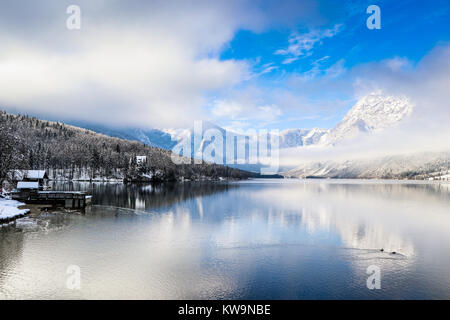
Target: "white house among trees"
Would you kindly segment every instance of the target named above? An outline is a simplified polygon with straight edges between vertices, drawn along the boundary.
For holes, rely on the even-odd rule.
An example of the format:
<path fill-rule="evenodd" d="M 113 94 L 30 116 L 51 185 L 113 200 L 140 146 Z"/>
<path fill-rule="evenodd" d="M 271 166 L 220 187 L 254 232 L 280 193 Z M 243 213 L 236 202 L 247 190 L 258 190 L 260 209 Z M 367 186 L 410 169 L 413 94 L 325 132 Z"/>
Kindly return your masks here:
<path fill-rule="evenodd" d="M 136 163 L 139 164 L 143 164 L 147 162 L 147 156 L 136 156 Z"/>

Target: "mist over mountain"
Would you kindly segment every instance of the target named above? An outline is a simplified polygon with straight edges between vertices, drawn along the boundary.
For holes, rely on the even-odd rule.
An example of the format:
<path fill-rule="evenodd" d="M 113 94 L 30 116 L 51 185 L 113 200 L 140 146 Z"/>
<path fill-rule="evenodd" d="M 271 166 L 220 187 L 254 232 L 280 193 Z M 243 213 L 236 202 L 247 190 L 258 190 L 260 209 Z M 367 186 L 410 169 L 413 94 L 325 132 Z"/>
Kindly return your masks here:
<path fill-rule="evenodd" d="M 286 170 L 284 175 L 290 177 L 352 178 L 403 179 L 450 179 L 450 148 L 440 148 L 438 152 L 432 145 L 427 146 L 416 137 L 423 136 L 426 142 L 425 134 L 421 134 L 422 130 L 410 124 L 418 119 L 413 117 L 415 107 L 406 96 L 388 96 L 378 93 L 373 93 L 359 100 L 343 119 L 343 120 L 321 137 L 317 144 L 311 149 L 306 149 L 301 156 L 302 161 L 294 169 Z M 436 137 L 435 141 L 439 143 L 442 138 Z M 416 143 L 415 149 L 410 147 Z M 414 135 L 411 128 L 415 128 Z"/>
<path fill-rule="evenodd" d="M 421 153 L 410 155 L 394 155 L 371 159 L 362 159 L 342 161 L 334 161 L 330 160 L 319 162 L 308 162 L 284 173 L 285 176 L 290 177 L 306 178 L 310 177 L 323 178 L 336 178 L 389 179 L 428 179 L 433 180 L 450 179 L 450 151 L 445 152 L 433 153 Z"/>
<path fill-rule="evenodd" d="M 141 142 L 146 145 L 163 149 L 170 150 L 176 145 L 177 141 L 172 140 L 172 135 L 167 132 L 161 130 L 155 129 L 144 130 L 137 128 L 126 128 L 110 127 L 102 125 L 83 122 L 69 121 L 70 124 L 76 126 L 114 137 Z"/>
<path fill-rule="evenodd" d="M 55 180 L 77 180 L 88 181 L 95 180 L 106 181 L 110 180 L 131 181 L 150 181 L 154 182 L 182 180 L 186 179 L 193 180 L 231 178 L 247 178 L 255 175 L 250 173 L 216 164 L 204 162 L 193 163 L 192 158 L 180 165 L 173 163 L 171 151 L 144 144 L 140 142 L 114 137 L 71 125 L 39 119 L 23 115 L 15 115 L 0 111 L 0 135 L 2 139 L 2 150 L 6 150 L 9 144 L 15 151 L 15 161 L 8 167 L 2 164 L 1 169 L 5 172 L 14 169 L 44 169 L 48 171 L 49 177 Z M 138 163 L 138 157 L 145 159 Z"/>
<path fill-rule="evenodd" d="M 362 134 L 376 133 L 388 128 L 393 127 L 411 114 L 413 107 L 407 97 L 386 96 L 380 93 L 372 93 L 359 100 L 355 105 L 337 125 L 333 129 L 315 128 L 310 129 L 302 128 L 289 129 L 280 131 L 277 135 L 279 139 L 279 147 L 283 149 L 288 148 L 315 145 L 328 146 L 332 146 L 342 141 L 354 138 Z M 138 141 L 148 145 L 165 149 L 170 150 L 182 139 L 188 135 L 193 133 L 194 128 L 180 129 L 152 129 L 146 130 L 134 128 L 113 128 L 105 126 L 78 122 L 70 122 L 72 124 L 101 133 L 116 137 Z M 225 138 L 226 130 L 208 121 L 202 121 L 202 133 L 210 129 L 216 129 L 223 133 Z"/>
<path fill-rule="evenodd" d="M 388 95 L 378 92 L 373 92 L 359 100 L 336 126 L 330 129 L 320 128 L 300 128 L 283 130 L 277 133 L 269 132 L 267 139 L 277 139 L 280 151 L 280 171 L 284 171 L 286 176 L 293 177 L 308 177 L 371 178 L 391 177 L 396 178 L 417 178 L 445 176 L 448 169 L 449 152 L 443 152 L 407 154 L 386 154 L 362 160 L 356 159 L 349 152 L 348 156 L 341 155 L 341 159 L 311 159 L 307 161 L 301 158 L 296 164 L 295 159 L 288 164 L 283 163 L 288 153 L 298 151 L 303 153 L 325 152 L 332 154 L 339 151 L 341 147 L 355 146 L 365 139 L 376 137 L 396 128 L 409 120 L 414 110 L 414 106 L 408 97 Z M 209 146 L 214 143 L 206 134 L 212 130 L 224 139 L 214 152 L 215 162 L 224 163 L 232 167 L 252 171 L 259 171 L 262 167 L 261 163 L 248 163 L 248 156 L 252 147 L 249 141 L 259 134 L 232 132 L 207 121 L 201 121 L 191 128 L 173 129 L 153 129 L 145 130 L 134 128 L 111 128 L 80 123 L 75 123 L 79 126 L 111 136 L 140 142 L 150 146 L 167 150 L 171 150 L 184 139 L 191 139 L 191 157 L 198 157 Z M 231 164 L 226 150 L 227 138 L 238 144 L 237 148 L 244 150 L 239 156 L 234 149 L 231 158 L 235 160 Z"/>

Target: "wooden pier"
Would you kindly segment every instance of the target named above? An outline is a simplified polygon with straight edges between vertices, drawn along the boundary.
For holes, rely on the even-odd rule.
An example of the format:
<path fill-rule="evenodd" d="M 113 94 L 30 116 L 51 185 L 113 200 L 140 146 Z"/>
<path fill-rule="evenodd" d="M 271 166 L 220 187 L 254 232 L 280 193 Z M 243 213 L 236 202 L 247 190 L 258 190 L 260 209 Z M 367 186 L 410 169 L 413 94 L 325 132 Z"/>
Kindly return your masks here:
<path fill-rule="evenodd" d="M 19 201 L 23 202 L 27 204 L 47 204 L 51 205 L 55 207 L 62 207 L 70 209 L 83 209 L 91 203 L 91 197 L 86 192 L 72 191 L 36 191 L 34 192 L 17 192 L 12 194 L 12 198 Z"/>

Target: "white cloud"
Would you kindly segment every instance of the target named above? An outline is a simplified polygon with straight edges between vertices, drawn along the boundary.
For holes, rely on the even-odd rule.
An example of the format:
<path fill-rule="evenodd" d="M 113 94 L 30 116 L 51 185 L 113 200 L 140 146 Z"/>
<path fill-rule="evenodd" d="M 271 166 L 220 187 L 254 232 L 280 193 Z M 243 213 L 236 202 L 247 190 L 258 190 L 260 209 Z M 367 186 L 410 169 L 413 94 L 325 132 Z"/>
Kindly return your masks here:
<path fill-rule="evenodd" d="M 309 0 L 301 4 L 295 1 L 288 1 L 280 7 L 276 2 L 265 3 L 263 7 L 259 1 L 217 1 L 197 0 L 195 5 L 187 1 L 102 0 L 96 1 L 80 0 L 76 2 L 81 8 L 82 30 L 72 31 L 66 30 L 66 9 L 72 2 L 68 0 L 55 1 L 51 0 L 24 0 L 0 3 L 0 41 L 2 45 L 0 56 L 0 105 L 8 110 L 35 114 L 61 119 L 92 121 L 105 124 L 150 127 L 165 127 L 190 126 L 194 120 L 204 119 L 207 96 L 213 96 L 251 78 L 250 71 L 251 66 L 246 61 L 220 60 L 220 53 L 240 28 L 258 32 L 275 23 L 290 23 L 301 16 L 306 17 L 313 12 L 308 7 Z M 276 67 L 268 65 L 261 73 L 271 72 Z"/>
<path fill-rule="evenodd" d="M 212 112 L 213 115 L 220 118 L 221 117 L 225 117 L 229 118 L 233 120 L 237 118 L 241 113 L 243 110 L 243 106 L 234 101 L 218 100 L 216 100 L 213 107 Z"/>
<path fill-rule="evenodd" d="M 213 119 L 209 119 L 215 122 L 219 122 L 226 118 L 226 122 L 220 124 L 234 131 L 245 128 L 251 124 L 255 127 L 263 127 L 276 121 L 284 114 L 280 107 L 274 104 L 258 104 L 259 100 L 254 97 L 255 92 L 251 90 L 238 94 L 238 92 L 229 99 L 213 101 L 212 110 Z"/>
<path fill-rule="evenodd" d="M 307 56 L 311 55 L 313 49 L 316 44 L 321 43 L 322 40 L 326 38 L 330 38 L 334 36 L 342 30 L 342 24 L 336 24 L 333 28 L 321 30 L 313 30 L 307 33 L 301 34 L 295 33 L 290 36 L 289 40 L 289 46 L 285 49 L 280 49 L 274 52 L 276 53 L 274 54 L 288 56 L 283 62 L 283 64 L 287 64 L 291 63 L 296 60 L 301 56 Z"/>
<path fill-rule="evenodd" d="M 292 58 L 287 58 L 284 60 L 283 60 L 282 64 L 289 64 L 299 59 L 298 57 L 290 57 Z"/>
<path fill-rule="evenodd" d="M 409 68 L 411 67 L 411 63 L 407 58 L 401 57 L 396 57 L 394 58 L 385 60 L 385 62 L 384 62 L 387 67 L 394 71 L 398 71 L 402 69 Z"/>
<path fill-rule="evenodd" d="M 323 65 L 329 60 L 330 56 L 325 56 L 321 58 L 316 60 L 312 64 L 313 67 L 309 70 L 305 72 L 293 75 L 298 79 L 303 82 L 309 81 L 315 79 L 320 76 L 330 79 L 335 78 L 345 73 L 347 70 L 344 65 L 345 61 L 343 58 L 339 60 L 327 68 L 326 69 Z"/>
<path fill-rule="evenodd" d="M 314 147 L 285 150 L 281 153 L 282 165 L 289 166 L 296 166 L 303 162 L 313 161 L 370 159 L 392 155 L 399 155 L 414 154 L 426 152 L 435 152 L 450 151 L 450 103 L 450 44 L 445 44 L 436 47 L 428 54 L 413 68 L 407 60 L 398 58 L 385 60 L 380 62 L 361 65 L 349 71 L 354 81 L 354 91 L 357 98 L 364 96 L 371 92 L 381 92 L 388 96 L 407 96 L 414 106 L 412 114 L 396 126 L 371 135 L 364 135 L 345 144 L 331 148 Z"/>
<path fill-rule="evenodd" d="M 344 59 L 340 59 L 335 63 L 325 70 L 324 74 L 330 78 L 335 78 L 344 74 L 347 70 L 345 66 L 344 67 L 345 61 Z"/>
<path fill-rule="evenodd" d="M 128 25 L 118 19 L 116 23 L 105 23 L 105 19 L 83 21 L 83 28 L 79 34 L 66 30 L 64 25 L 53 30 L 54 26 L 47 31 L 58 35 L 51 45 L 30 41 L 25 37 L 14 37 L 1 33 L 2 52 L 0 56 L 0 102 L 3 106 L 18 107 L 21 112 L 39 113 L 60 118 L 95 121 L 117 125 L 130 125 L 143 126 L 186 125 L 190 121 L 201 118 L 205 92 L 231 87 L 248 76 L 248 67 L 245 62 L 231 60 L 221 61 L 213 52 L 230 39 L 236 26 L 235 23 L 217 23 L 223 14 L 216 8 L 205 8 L 203 12 L 196 11 L 172 12 L 171 7 L 156 8 L 159 12 L 149 12 L 149 23 L 141 21 Z M 213 37 L 203 30 L 205 26 L 195 20 L 200 15 L 207 24 L 214 21 L 217 26 Z M 164 23 L 162 17 L 174 19 Z M 82 6 L 82 14 L 88 10 Z M 65 19 L 65 11 L 60 13 Z"/>
<path fill-rule="evenodd" d="M 206 91 L 218 89 L 234 85 L 247 75 L 247 67 L 245 63 L 231 60 L 222 62 L 216 58 L 195 58 L 188 52 L 191 48 L 156 37 L 142 37 L 133 33 L 116 31 L 115 35 L 123 38 L 119 46 L 115 37 L 103 36 L 101 44 L 97 44 L 97 37 L 87 38 L 83 44 L 87 47 L 79 52 L 68 54 L 58 54 L 22 43 L 13 48 L 7 46 L 0 60 L 0 85 L 2 89 L 0 96 L 1 103 L 5 105 L 19 105 L 24 110 L 52 114 L 62 114 L 89 120 L 93 117 L 104 117 L 112 123 L 117 124 L 129 122 L 138 125 L 154 125 L 169 124 L 192 117 L 200 117 L 203 95 Z"/>

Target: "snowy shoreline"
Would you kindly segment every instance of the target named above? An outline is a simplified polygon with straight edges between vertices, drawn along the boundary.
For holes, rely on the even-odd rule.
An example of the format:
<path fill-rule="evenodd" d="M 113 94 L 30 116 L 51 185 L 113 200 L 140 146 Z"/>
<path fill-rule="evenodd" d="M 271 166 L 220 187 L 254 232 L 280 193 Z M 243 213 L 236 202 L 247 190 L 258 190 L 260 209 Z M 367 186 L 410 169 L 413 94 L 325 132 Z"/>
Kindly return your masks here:
<path fill-rule="evenodd" d="M 0 224 L 2 223 L 9 222 L 17 218 L 23 217 L 24 216 L 29 213 L 29 209 L 19 209 L 19 207 L 25 205 L 25 204 L 15 200 L 11 200 L 2 198 L 0 198 Z"/>

